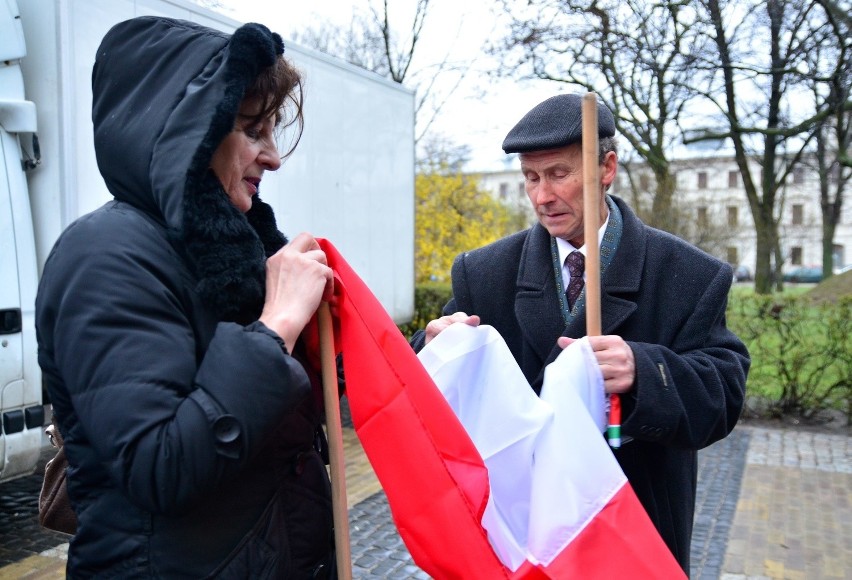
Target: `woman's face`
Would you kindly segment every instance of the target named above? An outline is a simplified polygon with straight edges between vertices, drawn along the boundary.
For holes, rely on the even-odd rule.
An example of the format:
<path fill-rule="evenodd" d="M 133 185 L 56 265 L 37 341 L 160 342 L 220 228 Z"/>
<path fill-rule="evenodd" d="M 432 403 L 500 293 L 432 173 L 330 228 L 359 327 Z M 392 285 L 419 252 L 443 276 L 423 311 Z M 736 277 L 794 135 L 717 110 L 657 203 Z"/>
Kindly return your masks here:
<path fill-rule="evenodd" d="M 243 101 L 233 129 L 214 152 L 211 161 L 211 168 L 222 184 L 231 201 L 240 211 L 245 212 L 251 208 L 253 197 L 257 192 L 265 170 L 274 171 L 280 167 L 281 163 L 275 142 L 275 132 L 276 120 L 274 115 L 256 123 L 253 113 L 257 110 L 257 103 Z"/>

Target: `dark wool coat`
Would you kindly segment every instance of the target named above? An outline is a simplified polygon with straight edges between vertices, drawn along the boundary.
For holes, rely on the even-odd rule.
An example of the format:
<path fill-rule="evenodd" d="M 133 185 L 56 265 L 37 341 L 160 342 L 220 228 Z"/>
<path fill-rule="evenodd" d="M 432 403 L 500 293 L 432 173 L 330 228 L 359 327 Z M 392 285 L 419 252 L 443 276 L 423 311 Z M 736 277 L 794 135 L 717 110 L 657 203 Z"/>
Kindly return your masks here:
<path fill-rule="evenodd" d="M 623 397 L 622 435 L 634 438 L 614 453 L 631 484 L 663 538 L 687 573 L 696 489 L 696 451 L 726 436 L 733 428 L 741 412 L 749 360 L 745 345 L 725 327 L 725 313 L 732 276 L 731 267 L 673 236 L 644 225 L 622 201 L 613 197 L 625 221 L 620 244 L 601 280 L 602 333 L 622 336 L 635 355 L 636 379 L 632 393 Z M 453 299 L 444 307 L 444 315 L 459 311 L 480 315 L 482 324 L 493 325 L 504 338 L 525 375 L 537 392 L 541 387 L 544 369 L 562 350 L 555 344 L 560 335 L 578 338 L 585 335 L 585 314 L 576 317 L 566 329 L 560 307 L 548 232 L 539 224 L 534 227 L 458 257 L 452 268 Z M 423 331 L 411 339 L 416 351 L 423 347 Z"/>
<path fill-rule="evenodd" d="M 257 199 L 248 214 L 239 213 L 209 169 L 210 155 L 232 128 L 245 88 L 284 51 L 280 38 L 259 25 L 245 25 L 231 37 L 188 22 L 148 17 L 122 22 L 109 32 L 98 51 L 93 76 L 93 119 L 98 166 L 115 199 L 66 228 L 46 263 L 36 303 L 39 358 L 68 457 L 68 491 L 79 520 L 77 532 L 70 542 L 67 568 L 69 577 L 164 578 L 285 578 L 307 578 L 330 557 L 333 547 L 329 484 L 324 464 L 315 448 L 321 420 L 307 371 L 286 349 L 278 336 L 257 321 L 263 302 L 266 257 L 284 245 L 270 208 Z"/>

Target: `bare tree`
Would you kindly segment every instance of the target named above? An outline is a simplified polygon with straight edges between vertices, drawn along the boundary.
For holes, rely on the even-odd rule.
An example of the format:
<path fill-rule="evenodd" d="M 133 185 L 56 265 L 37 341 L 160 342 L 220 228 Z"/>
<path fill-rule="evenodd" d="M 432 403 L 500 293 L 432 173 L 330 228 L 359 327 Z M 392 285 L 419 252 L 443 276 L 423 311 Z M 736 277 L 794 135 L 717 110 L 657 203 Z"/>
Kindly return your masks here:
<path fill-rule="evenodd" d="M 850 15 L 850 7 L 848 2 L 844 3 L 838 2 L 835 0 L 821 0 L 820 3 L 832 19 L 845 26 L 847 33 L 852 27 L 852 15 Z"/>
<path fill-rule="evenodd" d="M 818 123 L 829 115 L 825 110 L 802 110 L 800 89 L 810 77 L 806 64 L 808 55 L 815 49 L 815 29 L 825 25 L 817 2 L 791 3 L 780 0 L 763 0 L 748 4 L 723 0 L 700 0 L 706 18 L 712 25 L 715 50 L 706 61 L 706 101 L 716 106 L 725 129 L 718 131 L 703 131 L 701 139 L 731 139 L 756 229 L 755 290 L 760 293 L 771 292 L 773 276 L 781 289 L 780 269 L 783 261 L 778 232 L 785 183 L 812 143 Z M 756 160 L 761 172 L 756 175 L 751 160 Z"/>
<path fill-rule="evenodd" d="M 357 66 L 385 77 L 390 77 L 388 62 L 384 55 L 384 41 L 374 23 L 373 17 L 362 12 L 355 12 L 347 28 L 323 22 L 293 33 L 293 41 L 305 46 L 342 59 Z"/>
<path fill-rule="evenodd" d="M 830 116 L 818 122 L 815 138 L 816 144 L 816 155 L 814 159 L 819 178 L 820 202 L 822 221 L 823 278 L 828 278 L 833 274 L 834 260 L 834 239 L 836 228 L 840 221 L 845 192 L 852 180 L 852 159 L 849 154 L 849 148 L 852 141 L 852 113 L 850 109 L 850 92 L 852 88 L 852 21 L 849 16 L 838 13 L 836 5 L 830 2 L 823 2 L 827 24 L 818 31 L 821 36 L 810 56 L 813 75 L 812 92 L 816 109 L 830 111 Z"/>
<path fill-rule="evenodd" d="M 464 165 L 469 161 L 471 150 L 469 145 L 459 145 L 440 135 L 429 135 L 422 140 L 421 145 L 422 153 L 417 162 L 418 172 L 427 173 L 449 172 L 455 174 L 461 174 Z"/>
<path fill-rule="evenodd" d="M 472 63 L 468 62 L 461 63 L 451 60 L 449 50 L 440 61 L 420 67 L 413 66 L 429 11 L 430 0 L 415 0 L 414 13 L 409 25 L 402 33 L 392 26 L 391 9 L 388 0 L 382 0 L 380 9 L 371 3 L 365 10 L 354 12 L 351 25 L 347 28 L 324 23 L 294 35 L 293 40 L 299 43 L 345 60 L 351 63 L 416 90 L 415 112 L 417 119 L 415 142 L 419 143 L 428 133 L 444 105 L 464 79 Z M 439 90 L 438 80 L 451 81 Z M 398 1 L 394 6 L 401 6 Z"/>
<path fill-rule="evenodd" d="M 509 32 L 503 41 L 491 47 L 491 52 L 502 57 L 502 74 L 555 81 L 594 92 L 613 111 L 618 132 L 653 172 L 655 187 L 650 211 L 639 214 L 650 224 L 680 234 L 685 227 L 673 205 L 675 183 L 670 156 L 679 135 L 678 125 L 692 96 L 689 80 L 696 59 L 705 49 L 707 42 L 704 25 L 688 2 L 654 0 L 529 0 L 523 8 L 513 1 L 503 0 L 504 11 L 509 24 Z"/>
<path fill-rule="evenodd" d="M 374 19 L 379 24 L 381 36 L 384 42 L 384 54 L 389 70 L 390 78 L 402 85 L 410 68 L 417 44 L 420 38 L 427 14 L 430 0 L 417 0 L 415 11 L 411 28 L 411 34 L 401 45 L 390 25 L 388 5 L 388 0 L 383 0 L 383 11 L 379 13 L 373 10 Z"/>

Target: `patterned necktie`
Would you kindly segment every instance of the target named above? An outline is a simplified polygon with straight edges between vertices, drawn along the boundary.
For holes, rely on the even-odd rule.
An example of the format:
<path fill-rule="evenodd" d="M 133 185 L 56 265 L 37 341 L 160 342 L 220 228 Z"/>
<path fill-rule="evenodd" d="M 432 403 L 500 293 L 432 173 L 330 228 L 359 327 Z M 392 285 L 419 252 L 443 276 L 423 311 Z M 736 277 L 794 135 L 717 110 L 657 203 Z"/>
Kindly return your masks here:
<path fill-rule="evenodd" d="M 568 301 L 569 310 L 572 309 L 577 299 L 580 295 L 584 286 L 584 255 L 578 251 L 573 251 L 566 257 L 566 262 L 570 276 L 569 284 L 566 290 L 566 297 Z"/>

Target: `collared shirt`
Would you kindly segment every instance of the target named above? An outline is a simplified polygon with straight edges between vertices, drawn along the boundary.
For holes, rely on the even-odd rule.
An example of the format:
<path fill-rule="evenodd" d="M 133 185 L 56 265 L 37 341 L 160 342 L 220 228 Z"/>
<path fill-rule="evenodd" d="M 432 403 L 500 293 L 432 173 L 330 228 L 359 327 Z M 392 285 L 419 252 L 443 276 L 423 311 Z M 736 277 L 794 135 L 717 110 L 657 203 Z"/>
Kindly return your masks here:
<path fill-rule="evenodd" d="M 562 266 L 561 270 L 562 276 L 563 288 L 568 288 L 570 281 L 570 275 L 566 263 L 566 259 L 569 254 L 574 251 L 579 250 L 585 258 L 587 254 L 586 244 L 578 248 L 566 240 L 560 238 L 556 238 L 557 249 L 560 262 Z M 600 246 L 610 219 L 611 212 L 608 212 L 606 219 L 598 231 L 598 242 Z"/>

